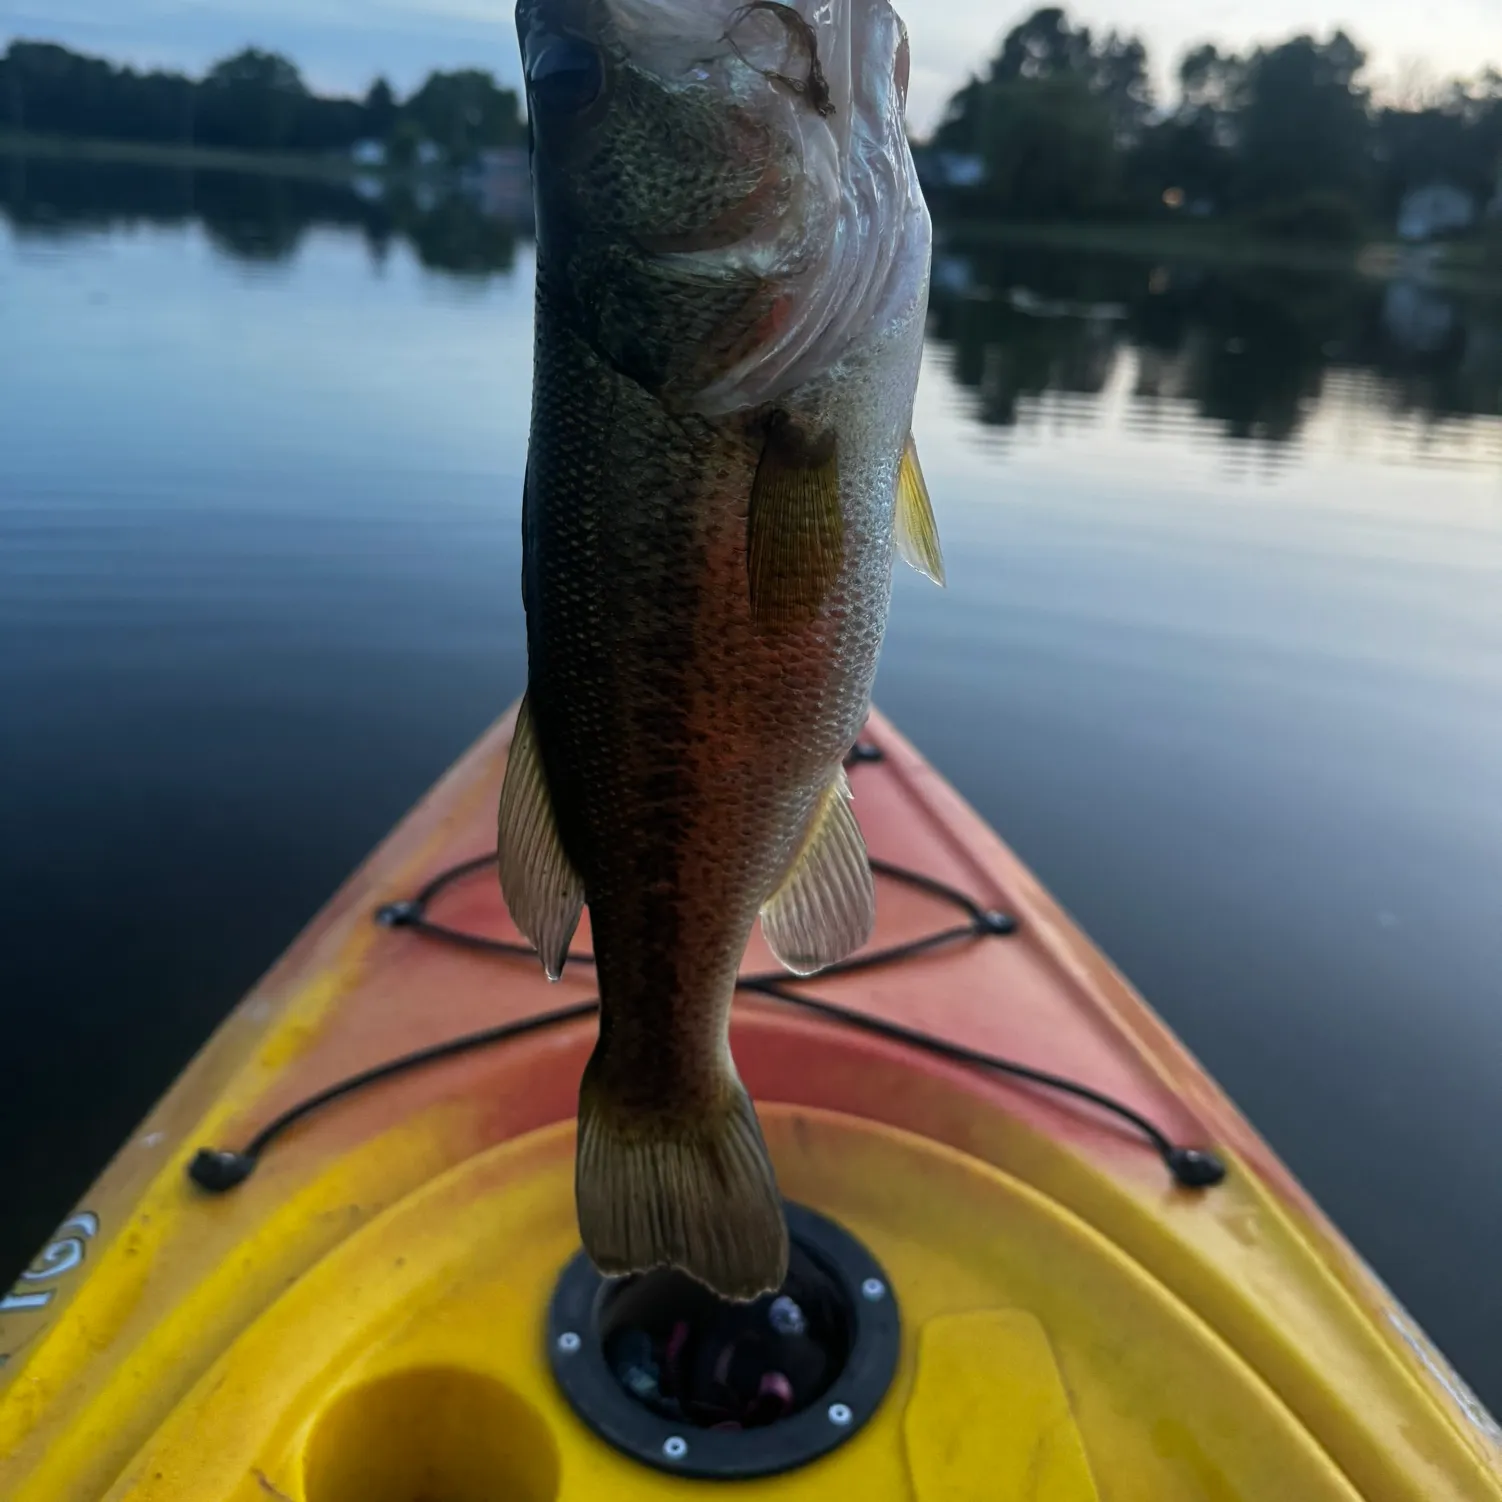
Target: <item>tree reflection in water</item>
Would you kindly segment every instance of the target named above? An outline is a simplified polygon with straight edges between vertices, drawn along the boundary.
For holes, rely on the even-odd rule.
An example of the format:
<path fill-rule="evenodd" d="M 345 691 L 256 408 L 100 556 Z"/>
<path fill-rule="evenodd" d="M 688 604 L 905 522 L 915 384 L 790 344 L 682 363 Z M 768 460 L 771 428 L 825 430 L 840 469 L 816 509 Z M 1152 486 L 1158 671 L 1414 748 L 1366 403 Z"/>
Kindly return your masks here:
<path fill-rule="evenodd" d="M 476 195 L 458 190 L 443 192 L 429 186 L 374 188 L 350 181 L 219 170 L 179 169 L 152 165 L 0 155 L 0 214 L 19 236 L 56 237 L 95 232 L 115 225 L 199 223 L 216 249 L 233 260 L 265 266 L 292 259 L 309 230 L 317 226 L 343 227 L 363 233 L 375 264 L 383 262 L 393 242 L 406 240 L 425 267 L 468 278 L 507 274 L 514 268 L 518 239 L 531 231 L 525 213 L 503 216 L 487 211 Z"/>
<path fill-rule="evenodd" d="M 1007 248 L 964 253 L 946 249 L 936 258 L 930 334 L 951 353 L 952 378 L 975 393 L 974 416 L 1000 428 L 1022 424 L 1046 397 L 1051 412 L 1088 418 L 1114 377 L 1130 378 L 1129 422 L 1147 430 L 1182 404 L 1229 439 L 1284 445 L 1296 442 L 1333 381 L 1360 384 L 1371 406 L 1436 425 L 1452 418 L 1502 414 L 1502 298 L 1454 294 L 1417 280 L 1380 281 L 1345 272 L 1158 264 L 1135 258 L 1055 249 Z"/>

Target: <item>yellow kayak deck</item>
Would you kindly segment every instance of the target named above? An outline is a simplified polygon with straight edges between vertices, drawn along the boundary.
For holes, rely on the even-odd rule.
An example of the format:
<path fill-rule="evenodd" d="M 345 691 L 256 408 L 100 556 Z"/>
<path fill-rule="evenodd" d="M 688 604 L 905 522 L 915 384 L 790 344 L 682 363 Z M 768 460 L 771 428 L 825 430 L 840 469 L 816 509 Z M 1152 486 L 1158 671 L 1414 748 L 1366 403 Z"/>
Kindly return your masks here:
<path fill-rule="evenodd" d="M 736 1495 L 916 1502 L 1502 1502 L 1502 1447 L 1495 1425 L 1236 1111 L 1004 846 L 882 718 L 866 732 L 884 757 L 851 773 L 872 855 L 925 872 L 1017 917 L 1015 934 L 932 949 L 901 966 L 810 982 L 822 997 L 1103 1088 L 1183 1141 L 1212 1145 L 1230 1171 L 1213 1189 L 1187 1190 L 1122 1122 L 1086 1105 L 762 998 L 738 1005 L 733 1046 L 760 1109 L 784 1193 L 852 1232 L 881 1265 L 902 1327 L 893 1382 L 864 1413 L 818 1411 L 850 1437 L 807 1466 L 732 1484 Z M 549 988 L 534 961 L 478 953 L 372 923 L 372 913 L 488 846 L 510 730 L 509 716 L 409 816 L 223 1026 L 0 1307 L 0 1496 L 9 1502 L 576 1502 L 702 1495 L 728 1484 L 689 1475 L 701 1431 L 684 1427 L 666 1463 L 648 1467 L 611 1447 L 577 1415 L 555 1379 L 548 1301 L 578 1246 L 572 1197 L 573 1093 L 593 1036 L 587 1016 L 415 1070 L 328 1104 L 279 1138 L 247 1182 L 219 1196 L 195 1188 L 185 1172 L 199 1147 L 241 1144 L 291 1104 L 357 1071 L 495 1022 L 520 1021 L 592 994 L 587 966 Z M 515 939 L 491 874 L 450 888 L 436 917 L 456 929 Z M 944 921 L 942 903 L 880 884 L 878 945 L 904 942 Z"/>

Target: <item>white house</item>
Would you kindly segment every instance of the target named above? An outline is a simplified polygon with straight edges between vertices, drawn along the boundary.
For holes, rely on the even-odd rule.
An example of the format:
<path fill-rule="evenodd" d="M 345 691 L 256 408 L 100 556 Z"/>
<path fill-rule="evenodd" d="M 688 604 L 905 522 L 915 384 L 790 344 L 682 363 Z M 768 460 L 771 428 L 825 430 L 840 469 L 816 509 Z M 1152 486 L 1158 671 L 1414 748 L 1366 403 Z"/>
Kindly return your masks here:
<path fill-rule="evenodd" d="M 985 178 L 985 162 L 978 154 L 940 151 L 934 155 L 940 181 L 948 186 L 962 188 L 978 186 Z"/>
<path fill-rule="evenodd" d="M 1452 185 L 1436 183 L 1412 190 L 1404 196 L 1400 204 L 1397 227 L 1399 238 L 1413 242 L 1426 240 L 1440 234 L 1468 228 L 1477 220 L 1477 204 L 1472 195 Z"/>
<path fill-rule="evenodd" d="M 531 184 L 529 156 L 525 147 L 515 148 L 492 148 L 482 151 L 473 167 L 463 175 L 464 186 L 479 199 L 483 211 L 493 217 L 513 218 L 531 208 Z"/>
<path fill-rule="evenodd" d="M 1411 278 L 1400 278 L 1387 283 L 1381 310 L 1381 321 L 1392 342 L 1401 348 L 1418 353 L 1433 353 L 1443 349 L 1454 334 L 1457 316 L 1455 306 L 1449 298 Z"/>
<path fill-rule="evenodd" d="M 985 177 L 985 164 L 983 158 L 976 154 L 924 148 L 916 148 L 913 153 L 920 181 L 926 186 L 936 188 L 973 188 L 983 182 Z"/>

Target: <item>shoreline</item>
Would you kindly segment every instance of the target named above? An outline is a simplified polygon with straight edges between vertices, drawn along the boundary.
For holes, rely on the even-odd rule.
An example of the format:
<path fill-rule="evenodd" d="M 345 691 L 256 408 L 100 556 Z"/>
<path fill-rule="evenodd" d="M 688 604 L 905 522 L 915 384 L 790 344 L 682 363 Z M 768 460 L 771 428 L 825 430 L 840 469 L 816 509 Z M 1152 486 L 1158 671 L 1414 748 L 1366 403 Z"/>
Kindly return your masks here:
<path fill-rule="evenodd" d="M 935 216 L 935 249 L 958 253 L 1011 246 L 1086 251 L 1130 258 L 1194 262 L 1198 264 L 1341 274 L 1382 281 L 1410 279 L 1447 291 L 1502 295 L 1502 269 L 1493 270 L 1479 263 L 1479 248 L 1467 241 L 1408 245 L 1395 240 L 1375 239 L 1350 247 L 1256 237 L 1225 223 L 1192 225 L 1094 221 L 1043 223 L 946 219 Z"/>
<path fill-rule="evenodd" d="M 398 177 L 391 169 L 364 167 L 342 156 L 287 152 L 251 152 L 193 145 L 67 137 L 0 131 L 0 155 L 13 158 L 87 161 L 197 170 L 218 170 L 326 180 L 346 180 L 361 176 Z"/>
<path fill-rule="evenodd" d="M 1383 238 L 1348 247 L 1256 237 L 1225 223 L 979 221 L 935 213 L 935 250 L 961 253 L 1014 245 L 1103 253 L 1121 257 L 1350 275 L 1379 281 L 1416 280 L 1443 291 L 1502 296 L 1502 270 L 1482 265 L 1480 247 L 1467 241 L 1409 245 Z M 443 182 L 454 177 L 453 169 L 398 169 L 360 164 L 344 156 L 286 152 L 251 152 L 193 145 L 80 138 L 0 131 L 0 158 L 107 163 L 195 171 L 219 171 L 348 184 L 376 181 L 390 185 Z"/>

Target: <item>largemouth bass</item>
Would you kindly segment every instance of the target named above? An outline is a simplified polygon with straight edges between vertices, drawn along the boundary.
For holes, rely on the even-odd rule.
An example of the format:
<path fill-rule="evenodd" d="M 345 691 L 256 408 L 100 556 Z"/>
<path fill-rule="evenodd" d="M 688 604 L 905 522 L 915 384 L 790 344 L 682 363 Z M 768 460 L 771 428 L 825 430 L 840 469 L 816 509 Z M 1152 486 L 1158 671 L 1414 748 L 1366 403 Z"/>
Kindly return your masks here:
<path fill-rule="evenodd" d="M 523 578 L 529 677 L 499 805 L 500 878 L 511 914 L 556 979 L 587 901 L 601 998 L 599 1037 L 580 1089 L 575 1201 L 585 1250 L 607 1275 L 676 1265 L 727 1298 L 749 1299 L 782 1283 L 789 1253 L 782 1204 L 755 1114 L 729 1054 L 729 1015 L 739 965 L 758 914 L 771 949 L 792 972 L 810 974 L 862 945 L 874 924 L 874 884 L 841 765 L 865 719 L 888 609 L 894 547 L 937 580 L 943 567 L 910 431 L 927 302 L 931 229 L 904 132 L 908 38 L 887 0 L 521 0 L 516 16 L 526 74 L 538 234 L 534 392 L 523 510 Z"/>

